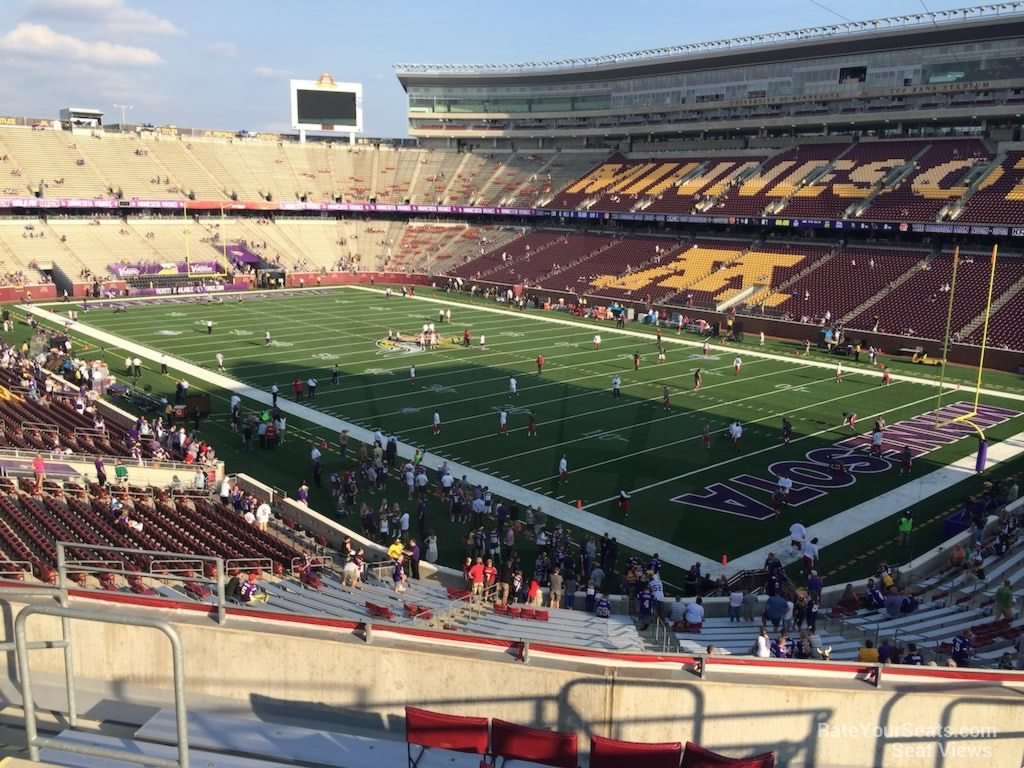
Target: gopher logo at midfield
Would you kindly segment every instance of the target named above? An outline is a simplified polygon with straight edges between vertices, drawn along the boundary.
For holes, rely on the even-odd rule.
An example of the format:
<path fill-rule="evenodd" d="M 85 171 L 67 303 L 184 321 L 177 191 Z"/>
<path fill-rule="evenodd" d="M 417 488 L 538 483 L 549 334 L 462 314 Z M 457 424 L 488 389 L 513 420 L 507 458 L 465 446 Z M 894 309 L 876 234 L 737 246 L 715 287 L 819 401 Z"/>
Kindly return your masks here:
<path fill-rule="evenodd" d="M 376 341 L 375 344 L 379 348 L 378 355 L 397 353 L 405 353 L 420 352 L 425 350 L 420 346 L 419 338 L 415 336 L 402 334 L 404 335 L 393 336 Z M 458 340 L 451 338 L 438 338 L 438 345 L 441 347 L 457 346 Z"/>

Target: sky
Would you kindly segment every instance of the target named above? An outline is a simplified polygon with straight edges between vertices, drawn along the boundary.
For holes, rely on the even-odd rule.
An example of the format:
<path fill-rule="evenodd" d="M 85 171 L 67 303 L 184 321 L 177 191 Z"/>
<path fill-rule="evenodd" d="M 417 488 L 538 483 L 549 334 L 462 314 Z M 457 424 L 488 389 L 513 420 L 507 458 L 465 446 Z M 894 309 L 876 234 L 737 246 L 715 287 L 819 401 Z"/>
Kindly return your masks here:
<path fill-rule="evenodd" d="M 971 5 L 965 0 L 633 0 L 519 0 L 513 3 L 424 0 L 377 0 L 373 2 L 342 0 L 182 0 L 173 3 L 130 0 L 0 0 L 0 115 L 55 118 L 62 107 L 98 108 L 106 113 L 105 122 L 119 122 L 121 112 L 113 104 L 131 105 L 126 122 L 226 130 L 289 132 L 288 79 L 315 79 L 324 71 L 338 80 L 364 83 L 364 134 L 377 137 L 406 136 L 405 95 L 391 67 L 396 63 L 506 63 L 607 54 L 835 23 Z"/>

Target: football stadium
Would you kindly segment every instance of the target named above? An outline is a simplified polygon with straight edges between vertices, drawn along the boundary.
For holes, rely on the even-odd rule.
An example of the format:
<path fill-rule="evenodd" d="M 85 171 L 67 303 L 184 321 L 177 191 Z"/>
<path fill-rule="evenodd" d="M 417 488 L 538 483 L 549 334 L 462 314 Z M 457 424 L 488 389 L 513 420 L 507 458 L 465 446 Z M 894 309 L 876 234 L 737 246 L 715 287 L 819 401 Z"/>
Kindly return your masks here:
<path fill-rule="evenodd" d="M 654 768 L 712 766 L 1017 766 L 1024 762 L 1024 166 L 1024 6 L 1012 2 L 855 21 L 815 3 L 841 22 L 604 56 L 500 64 L 394 64 L 407 136 L 369 137 L 371 85 L 337 79 L 310 61 L 279 102 L 290 127 L 266 132 L 131 121 L 133 108 L 52 107 L 52 116 L 0 116 L 0 652 L 0 766 L 268 768 L 282 766 Z M 111 2 L 123 19 L 160 21 L 149 11 Z M 0 38 L 10 51 L 30 23 Z"/>

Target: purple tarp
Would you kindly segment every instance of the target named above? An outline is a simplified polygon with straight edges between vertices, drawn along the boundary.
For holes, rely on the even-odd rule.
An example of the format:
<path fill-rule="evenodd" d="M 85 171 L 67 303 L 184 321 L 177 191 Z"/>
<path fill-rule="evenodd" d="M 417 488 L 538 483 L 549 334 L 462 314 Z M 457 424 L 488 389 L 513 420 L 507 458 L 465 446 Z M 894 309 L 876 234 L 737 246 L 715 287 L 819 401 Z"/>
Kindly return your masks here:
<path fill-rule="evenodd" d="M 237 264 L 257 264 L 261 262 L 261 258 L 256 254 L 243 245 L 239 244 L 230 244 L 226 246 L 226 254 Z"/>

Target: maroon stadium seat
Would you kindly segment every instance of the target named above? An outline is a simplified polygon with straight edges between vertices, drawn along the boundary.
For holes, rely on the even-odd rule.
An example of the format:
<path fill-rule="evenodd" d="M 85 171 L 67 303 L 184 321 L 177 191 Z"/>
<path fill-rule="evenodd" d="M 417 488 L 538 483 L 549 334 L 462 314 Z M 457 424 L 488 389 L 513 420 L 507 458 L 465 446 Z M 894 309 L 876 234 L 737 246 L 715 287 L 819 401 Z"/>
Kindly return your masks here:
<path fill-rule="evenodd" d="M 500 757 L 504 760 L 522 760 L 562 768 L 577 768 L 578 750 L 576 733 L 550 731 L 512 724 L 495 718 L 492 722 L 492 753 L 496 758 Z"/>
<path fill-rule="evenodd" d="M 645 768 L 678 768 L 683 749 L 681 742 L 665 743 L 640 743 L 616 740 L 595 735 L 591 737 L 590 768 L 634 768 L 639 765 Z"/>
<path fill-rule="evenodd" d="M 408 765 L 415 767 L 427 749 L 432 748 L 482 755 L 486 755 L 488 751 L 488 718 L 449 715 L 406 706 L 406 734 Z M 412 749 L 414 745 L 421 748 L 414 759 Z"/>

